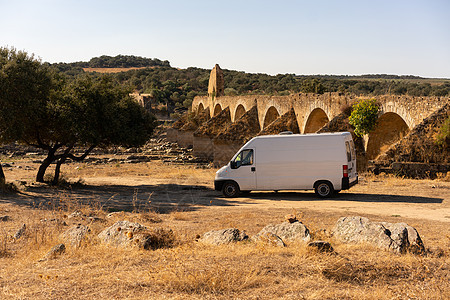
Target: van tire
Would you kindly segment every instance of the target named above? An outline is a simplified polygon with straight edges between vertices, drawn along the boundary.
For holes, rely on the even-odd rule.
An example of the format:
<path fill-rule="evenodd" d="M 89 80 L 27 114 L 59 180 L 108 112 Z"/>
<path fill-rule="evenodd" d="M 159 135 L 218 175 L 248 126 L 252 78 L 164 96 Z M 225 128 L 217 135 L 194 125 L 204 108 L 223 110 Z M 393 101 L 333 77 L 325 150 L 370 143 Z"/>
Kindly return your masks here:
<path fill-rule="evenodd" d="M 332 196 L 334 193 L 334 189 L 332 184 L 328 181 L 317 181 L 314 186 L 316 195 L 322 198 L 326 198 Z"/>
<path fill-rule="evenodd" d="M 222 192 L 225 197 L 230 198 L 236 197 L 239 195 L 240 191 L 239 187 L 237 183 L 233 181 L 228 181 L 224 183 L 222 188 Z"/>

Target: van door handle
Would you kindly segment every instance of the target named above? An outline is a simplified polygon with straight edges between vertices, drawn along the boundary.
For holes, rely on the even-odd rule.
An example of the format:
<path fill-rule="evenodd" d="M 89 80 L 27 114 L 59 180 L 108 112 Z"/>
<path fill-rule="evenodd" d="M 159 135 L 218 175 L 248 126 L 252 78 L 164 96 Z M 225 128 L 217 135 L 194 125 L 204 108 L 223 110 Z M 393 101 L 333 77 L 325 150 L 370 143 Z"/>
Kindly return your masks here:
<path fill-rule="evenodd" d="M 255 167 L 251 167 L 251 171 L 254 172 L 256 171 L 256 168 Z"/>

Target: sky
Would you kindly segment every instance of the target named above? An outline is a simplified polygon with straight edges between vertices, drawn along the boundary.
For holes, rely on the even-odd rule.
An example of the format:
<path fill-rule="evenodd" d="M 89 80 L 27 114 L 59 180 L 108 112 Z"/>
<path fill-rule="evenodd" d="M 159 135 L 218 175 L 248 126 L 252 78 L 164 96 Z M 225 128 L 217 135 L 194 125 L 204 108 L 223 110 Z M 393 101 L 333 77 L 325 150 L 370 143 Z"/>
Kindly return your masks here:
<path fill-rule="evenodd" d="M 319 74 L 350 75 L 375 74 L 412 75 L 435 78 L 450 78 L 450 0 L 296 0 L 222 0 L 159 0 L 0 0 L 0 47 L 11 47 L 31 53 L 47 62 L 65 62 L 86 61 L 102 55 L 131 55 L 168 60 L 173 67 L 181 68 L 194 67 L 210 69 L 217 63 L 224 69 L 235 70 L 251 73 L 314 75 Z"/>

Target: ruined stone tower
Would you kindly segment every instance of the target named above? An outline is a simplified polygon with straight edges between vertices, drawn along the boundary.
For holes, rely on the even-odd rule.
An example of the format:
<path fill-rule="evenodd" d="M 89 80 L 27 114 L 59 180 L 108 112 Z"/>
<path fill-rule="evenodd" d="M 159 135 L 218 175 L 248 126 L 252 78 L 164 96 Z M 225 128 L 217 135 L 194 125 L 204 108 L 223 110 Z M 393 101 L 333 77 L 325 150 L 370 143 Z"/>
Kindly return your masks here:
<path fill-rule="evenodd" d="M 223 73 L 219 65 L 217 63 L 214 68 L 212 70 L 210 74 L 210 76 L 208 88 L 208 96 L 212 98 L 218 97 L 224 95 L 224 78 Z"/>

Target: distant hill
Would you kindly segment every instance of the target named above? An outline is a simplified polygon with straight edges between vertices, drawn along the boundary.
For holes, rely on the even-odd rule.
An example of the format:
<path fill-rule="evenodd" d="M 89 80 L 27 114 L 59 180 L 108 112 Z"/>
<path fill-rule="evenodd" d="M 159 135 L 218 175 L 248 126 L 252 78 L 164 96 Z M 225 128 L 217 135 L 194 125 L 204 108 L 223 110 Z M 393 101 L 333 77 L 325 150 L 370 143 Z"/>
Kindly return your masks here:
<path fill-rule="evenodd" d="M 140 69 L 149 68 L 147 67 L 133 67 L 123 68 L 121 67 L 117 68 L 107 67 L 97 67 L 99 68 L 93 67 L 85 67 L 87 68 L 82 68 L 84 72 L 88 72 L 107 73 L 114 73 L 127 72 L 127 71 Z"/>
<path fill-rule="evenodd" d="M 330 92 L 350 93 L 359 96 L 369 97 L 386 94 L 417 96 L 450 96 L 450 79 L 432 79 L 409 75 L 370 74 L 364 75 L 308 75 L 282 74 L 274 75 L 249 73 L 224 69 L 225 95 L 243 95 L 254 94 L 277 95 L 287 95 L 291 93 L 315 93 L 319 94 Z M 164 103 L 167 107 L 168 113 L 188 109 L 191 105 L 193 97 L 207 94 L 210 69 L 190 67 L 186 69 L 171 68 L 169 61 L 133 56 L 120 55 L 113 57 L 104 55 L 99 57 L 95 57 L 87 62 L 61 63 L 51 65 L 70 79 L 88 73 L 92 76 L 102 76 L 102 73 L 108 73 L 116 79 L 117 83 L 129 87 L 131 91 L 150 94 L 156 103 Z"/>
<path fill-rule="evenodd" d="M 61 63 L 53 64 L 55 66 L 68 67 L 77 68 L 75 67 L 86 68 L 133 68 L 156 67 L 170 67 L 169 61 L 163 61 L 156 58 L 146 58 L 137 56 L 129 55 L 118 55 L 113 57 L 111 56 L 104 55 L 99 57 L 95 57 L 86 62 Z"/>

